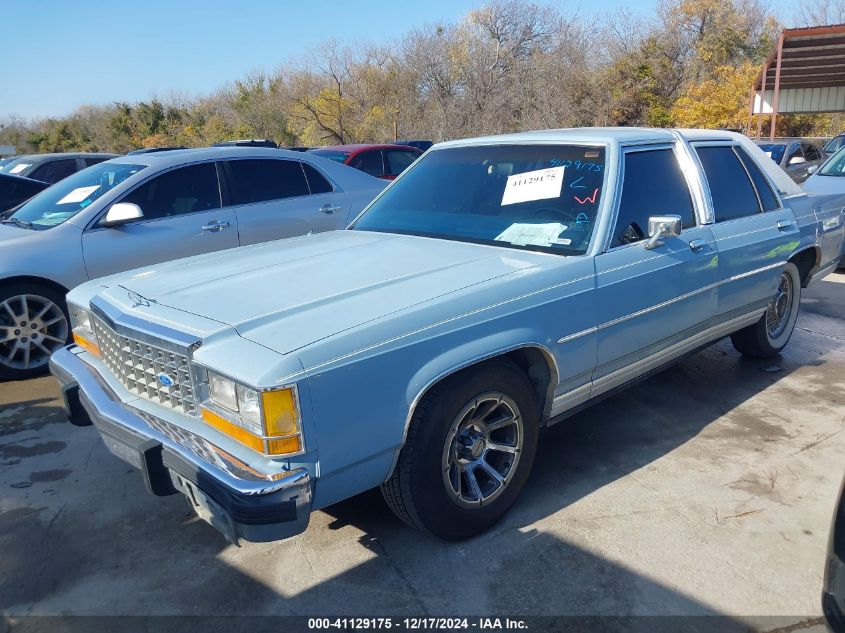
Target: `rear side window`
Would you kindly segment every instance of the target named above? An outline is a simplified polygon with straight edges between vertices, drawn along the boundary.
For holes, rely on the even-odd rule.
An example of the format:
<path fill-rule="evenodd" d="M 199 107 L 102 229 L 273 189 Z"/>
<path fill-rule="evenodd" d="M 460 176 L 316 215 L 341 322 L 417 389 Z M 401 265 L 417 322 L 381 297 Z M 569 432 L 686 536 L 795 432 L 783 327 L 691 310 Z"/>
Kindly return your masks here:
<path fill-rule="evenodd" d="M 618 246 L 639 241 L 647 237 L 649 217 L 657 215 L 681 215 L 684 229 L 696 226 L 692 201 L 688 187 L 672 149 L 647 150 L 625 153 L 622 192 L 618 215 L 612 238 L 611 246 Z"/>
<path fill-rule="evenodd" d="M 308 195 L 309 190 L 302 167 L 298 161 L 282 160 L 247 159 L 227 161 L 229 188 L 229 192 L 232 204 L 241 205 Z"/>
<path fill-rule="evenodd" d="M 714 208 L 716 222 L 722 222 L 749 216 L 761 211 L 755 191 L 741 162 L 730 146 L 709 146 L 695 148 L 701 162 L 709 187 Z"/>
<path fill-rule="evenodd" d="M 396 150 L 386 150 L 384 154 L 386 165 L 386 173 L 389 175 L 398 175 L 414 162 L 415 159 L 420 155 L 415 152 Z"/>
<path fill-rule="evenodd" d="M 76 159 L 67 159 L 62 160 L 52 161 L 38 167 L 32 171 L 33 172 L 27 176 L 33 179 L 53 184 L 77 172 L 77 164 Z"/>
<path fill-rule="evenodd" d="M 84 159 L 87 166 L 96 165 L 109 159 L 106 157 L 87 157 Z"/>
<path fill-rule="evenodd" d="M 379 177 L 383 175 L 382 155 L 380 150 L 373 150 L 364 152 L 353 158 L 349 165 L 373 176 Z"/>
<path fill-rule="evenodd" d="M 311 194 L 319 194 L 332 192 L 333 188 L 329 181 L 312 166 L 307 163 L 302 163 L 302 167 L 305 173 Z"/>
<path fill-rule="evenodd" d="M 759 196 L 764 211 L 770 211 L 779 208 L 779 203 L 769 184 L 757 163 L 740 147 L 736 147 L 735 150 L 751 176 L 753 182 Z"/>
<path fill-rule="evenodd" d="M 220 199 L 216 168 L 214 163 L 203 163 L 172 170 L 151 179 L 127 195 L 122 201 L 136 204 L 141 208 L 145 219 L 154 219 L 220 208 Z"/>

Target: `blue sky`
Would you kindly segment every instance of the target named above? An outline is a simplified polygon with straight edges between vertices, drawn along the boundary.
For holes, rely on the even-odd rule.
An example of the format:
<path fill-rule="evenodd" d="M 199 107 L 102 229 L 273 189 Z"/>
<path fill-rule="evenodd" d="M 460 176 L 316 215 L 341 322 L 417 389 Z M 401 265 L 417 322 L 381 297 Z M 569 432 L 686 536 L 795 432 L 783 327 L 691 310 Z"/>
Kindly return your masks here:
<path fill-rule="evenodd" d="M 326 39 L 334 38 L 345 43 L 389 41 L 424 23 L 454 20 L 482 4 L 484 0 L 382 0 L 289 2 L 285 0 L 244 0 L 240 2 L 216 0 L 82 0 L 74 3 L 63 0 L 33 0 L 26 2 L 3 2 L 0 42 L 4 60 L 0 77 L 0 119 L 13 114 L 28 118 L 67 114 L 80 105 L 142 100 L 177 93 L 191 96 L 210 92 L 256 68 L 271 70 L 286 60 L 300 56 Z M 551 5 L 578 11 L 585 16 L 612 11 L 626 4 L 630 10 L 645 14 L 652 12 L 656 0 L 578 0 L 564 3 L 546 0 Z M 776 5 L 786 4 L 789 0 L 775 0 Z"/>

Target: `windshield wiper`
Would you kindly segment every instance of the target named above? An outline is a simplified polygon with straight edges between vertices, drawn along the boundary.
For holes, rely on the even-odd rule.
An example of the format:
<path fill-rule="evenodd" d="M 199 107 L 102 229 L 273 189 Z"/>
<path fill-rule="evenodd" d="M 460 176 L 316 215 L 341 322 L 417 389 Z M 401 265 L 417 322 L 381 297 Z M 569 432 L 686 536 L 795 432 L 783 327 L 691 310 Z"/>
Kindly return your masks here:
<path fill-rule="evenodd" d="M 31 229 L 33 228 L 30 222 L 23 221 L 17 218 L 10 217 L 0 221 L 4 224 L 11 224 L 22 228 Z"/>

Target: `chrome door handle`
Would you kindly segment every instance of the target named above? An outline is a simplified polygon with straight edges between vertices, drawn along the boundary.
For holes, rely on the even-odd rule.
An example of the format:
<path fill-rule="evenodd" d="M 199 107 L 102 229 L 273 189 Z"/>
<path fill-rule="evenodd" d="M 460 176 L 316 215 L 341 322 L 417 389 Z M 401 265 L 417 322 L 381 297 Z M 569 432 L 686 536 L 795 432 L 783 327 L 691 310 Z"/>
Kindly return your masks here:
<path fill-rule="evenodd" d="M 202 230 L 207 231 L 214 232 L 218 232 L 225 228 L 228 228 L 232 225 L 227 221 L 213 221 L 208 224 L 201 226 Z"/>
<path fill-rule="evenodd" d="M 790 221 L 780 220 L 777 222 L 777 226 L 778 230 L 782 231 L 786 231 L 792 228 L 794 226 L 793 225 Z"/>
<path fill-rule="evenodd" d="M 704 239 L 694 239 L 689 242 L 690 249 L 694 252 L 700 252 L 706 247 L 707 243 Z"/>
<path fill-rule="evenodd" d="M 342 210 L 342 206 L 338 205 L 329 204 L 325 204 L 319 209 L 324 213 L 329 214 L 333 214 L 334 212 L 338 212 Z"/>

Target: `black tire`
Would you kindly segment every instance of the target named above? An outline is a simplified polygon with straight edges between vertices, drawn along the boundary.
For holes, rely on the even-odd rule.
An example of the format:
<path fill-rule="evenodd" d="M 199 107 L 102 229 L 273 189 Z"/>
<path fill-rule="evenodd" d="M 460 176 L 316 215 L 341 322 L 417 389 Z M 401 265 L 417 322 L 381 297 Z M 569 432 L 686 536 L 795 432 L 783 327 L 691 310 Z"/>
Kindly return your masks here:
<path fill-rule="evenodd" d="M 794 330 L 800 308 L 801 288 L 801 281 L 798 268 L 791 262 L 786 265 L 779 283 L 778 293 L 761 318 L 758 322 L 731 335 L 732 342 L 737 351 L 747 356 L 758 358 L 770 358 L 778 355 L 787 344 Z M 788 283 L 792 290 L 789 300 L 789 305 L 785 307 L 783 327 L 773 334 L 769 327 L 769 320 L 779 316 L 776 304 L 784 283 Z"/>
<path fill-rule="evenodd" d="M 469 538 L 489 528 L 504 515 L 519 495 L 529 476 L 536 452 L 539 422 L 538 405 L 529 380 L 517 366 L 506 359 L 496 359 L 462 371 L 436 385 L 426 393 L 417 405 L 410 423 L 406 440 L 392 475 L 381 487 L 384 498 L 394 513 L 408 525 L 439 538 L 453 541 Z M 518 438 L 512 444 L 522 447 L 518 454 L 507 456 L 479 440 L 484 447 L 482 459 L 498 460 L 497 468 L 508 473 L 504 484 L 495 481 L 482 469 L 473 471 L 472 479 L 480 493 L 479 482 L 487 478 L 487 488 L 499 485 L 488 501 L 469 508 L 461 498 L 462 478 L 458 471 L 457 496 L 453 485 L 450 493 L 443 465 L 453 447 L 459 446 L 462 451 L 470 450 L 466 445 L 457 443 L 461 437 L 452 433 L 460 419 L 470 419 L 476 410 L 481 415 L 479 401 L 493 407 L 487 415 L 495 413 L 496 394 L 503 394 L 500 411 L 516 410 L 515 422 L 497 430 L 491 430 L 487 438 L 501 430 Z M 499 418 L 490 421 L 490 428 L 501 425 L 498 421 L 509 417 L 501 414 Z M 458 417 L 474 404 L 468 418 Z"/>
<path fill-rule="evenodd" d="M 64 295 L 48 286 L 32 284 L 12 284 L 0 287 L 0 380 L 23 380 L 46 374 L 48 370 L 49 353 L 69 343 L 71 338 L 70 322 Z M 35 317 L 46 306 L 48 301 L 52 305 L 41 319 L 34 322 L 30 317 Z M 28 357 L 23 347 L 23 338 L 27 339 L 30 349 Z M 25 297 L 28 316 L 24 317 L 24 305 L 21 301 L 21 297 Z M 42 327 L 41 325 L 54 319 L 58 320 Z M 23 337 L 24 332 L 30 336 Z M 12 315 L 9 310 L 17 314 Z"/>

